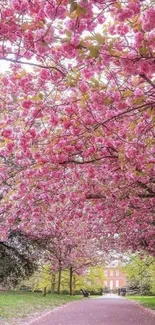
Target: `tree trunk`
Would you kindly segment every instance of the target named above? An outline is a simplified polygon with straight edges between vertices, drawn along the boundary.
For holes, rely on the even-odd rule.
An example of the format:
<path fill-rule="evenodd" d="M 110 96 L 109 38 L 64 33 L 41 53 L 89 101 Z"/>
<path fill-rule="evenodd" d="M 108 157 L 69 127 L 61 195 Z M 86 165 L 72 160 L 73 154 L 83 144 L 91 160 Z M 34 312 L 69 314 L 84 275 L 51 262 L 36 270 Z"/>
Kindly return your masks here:
<path fill-rule="evenodd" d="M 140 294 L 142 297 L 143 293 L 142 282 L 142 277 L 140 280 Z"/>
<path fill-rule="evenodd" d="M 74 273 L 73 278 L 73 296 L 75 294 L 76 286 L 76 278 Z"/>
<path fill-rule="evenodd" d="M 42 296 L 46 296 L 46 288 L 45 286 L 42 290 Z"/>
<path fill-rule="evenodd" d="M 57 293 L 60 294 L 61 282 L 61 274 L 62 270 L 60 265 L 58 273 L 58 288 Z"/>
<path fill-rule="evenodd" d="M 32 287 L 32 293 L 34 293 L 35 289 L 35 284 L 33 282 Z"/>
<path fill-rule="evenodd" d="M 32 293 L 34 293 L 35 287 L 35 281 L 33 277 L 32 279 Z"/>
<path fill-rule="evenodd" d="M 73 269 L 74 268 L 70 267 L 70 295 L 74 294 L 73 293 Z"/>
<path fill-rule="evenodd" d="M 51 278 L 51 293 L 54 293 L 55 291 L 55 283 L 56 277 L 54 273 L 52 273 Z"/>

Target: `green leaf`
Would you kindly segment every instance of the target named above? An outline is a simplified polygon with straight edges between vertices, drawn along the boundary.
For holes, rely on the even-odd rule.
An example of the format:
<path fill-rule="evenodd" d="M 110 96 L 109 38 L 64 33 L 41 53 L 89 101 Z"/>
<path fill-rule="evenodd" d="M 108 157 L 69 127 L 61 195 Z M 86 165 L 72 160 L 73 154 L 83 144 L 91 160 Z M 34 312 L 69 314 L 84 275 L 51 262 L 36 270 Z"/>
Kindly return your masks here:
<path fill-rule="evenodd" d="M 99 46 L 91 46 L 90 48 L 89 46 L 90 56 L 93 58 L 97 58 L 99 54 Z"/>
<path fill-rule="evenodd" d="M 125 97 L 129 97 L 134 93 L 130 90 L 128 89 L 123 92 L 123 97 L 127 98 Z"/>
<path fill-rule="evenodd" d="M 95 36 L 95 41 L 96 39 L 98 43 L 103 44 L 105 43 L 105 41 L 103 37 L 100 33 L 96 33 Z"/>
<path fill-rule="evenodd" d="M 148 49 L 144 46 L 145 47 L 141 47 L 140 50 L 140 54 L 142 55 L 146 55 L 148 53 Z"/>
<path fill-rule="evenodd" d="M 98 87 L 99 85 L 99 81 L 97 79 L 93 78 L 91 78 L 91 80 L 93 84 L 93 86 Z"/>
<path fill-rule="evenodd" d="M 76 12 L 77 16 L 84 15 L 87 13 L 87 9 L 82 7 L 79 5 L 77 5 L 76 10 Z"/>
<path fill-rule="evenodd" d="M 72 13 L 76 10 L 77 6 L 77 1 L 75 0 L 71 0 L 69 1 L 70 5 L 70 13 Z"/>

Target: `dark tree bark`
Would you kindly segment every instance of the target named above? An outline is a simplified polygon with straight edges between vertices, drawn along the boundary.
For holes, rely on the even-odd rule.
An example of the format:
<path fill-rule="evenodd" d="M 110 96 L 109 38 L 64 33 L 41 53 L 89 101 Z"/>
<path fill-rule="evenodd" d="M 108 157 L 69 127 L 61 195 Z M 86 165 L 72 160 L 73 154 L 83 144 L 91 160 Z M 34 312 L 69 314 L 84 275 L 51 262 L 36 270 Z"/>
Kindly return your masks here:
<path fill-rule="evenodd" d="M 54 293 L 55 291 L 56 278 L 55 273 L 52 273 L 51 278 L 51 293 Z"/>
<path fill-rule="evenodd" d="M 46 296 L 46 288 L 45 286 L 42 290 L 42 296 Z"/>
<path fill-rule="evenodd" d="M 69 272 L 70 270 L 70 295 L 74 294 L 73 293 L 73 269 L 71 266 Z"/>
<path fill-rule="evenodd" d="M 61 274 L 62 272 L 61 263 L 58 271 L 58 288 L 57 293 L 60 294 L 61 284 Z"/>

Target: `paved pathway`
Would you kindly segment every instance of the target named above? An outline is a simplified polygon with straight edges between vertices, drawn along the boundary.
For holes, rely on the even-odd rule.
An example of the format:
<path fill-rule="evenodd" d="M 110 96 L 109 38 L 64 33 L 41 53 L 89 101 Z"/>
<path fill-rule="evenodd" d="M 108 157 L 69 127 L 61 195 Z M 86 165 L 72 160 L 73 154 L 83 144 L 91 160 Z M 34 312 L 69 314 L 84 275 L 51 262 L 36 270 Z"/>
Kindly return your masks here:
<path fill-rule="evenodd" d="M 102 299 L 91 299 L 87 298 L 84 300 L 70 303 L 51 312 L 49 312 L 45 315 L 39 318 L 34 321 L 32 321 L 27 325 L 155 325 L 155 314 L 144 309 L 140 306 L 134 303 L 123 298 L 118 299 L 117 297 L 112 296 L 108 296 Z"/>

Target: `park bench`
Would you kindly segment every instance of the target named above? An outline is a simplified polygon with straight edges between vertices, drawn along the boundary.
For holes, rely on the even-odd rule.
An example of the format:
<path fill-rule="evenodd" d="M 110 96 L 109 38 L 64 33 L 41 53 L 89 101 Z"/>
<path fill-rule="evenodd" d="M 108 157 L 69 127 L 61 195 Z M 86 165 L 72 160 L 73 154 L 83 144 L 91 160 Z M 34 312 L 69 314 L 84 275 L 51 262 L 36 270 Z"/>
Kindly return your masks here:
<path fill-rule="evenodd" d="M 90 295 L 88 291 L 86 290 L 81 289 L 81 291 L 83 295 L 83 297 L 89 297 L 89 295 Z"/>

